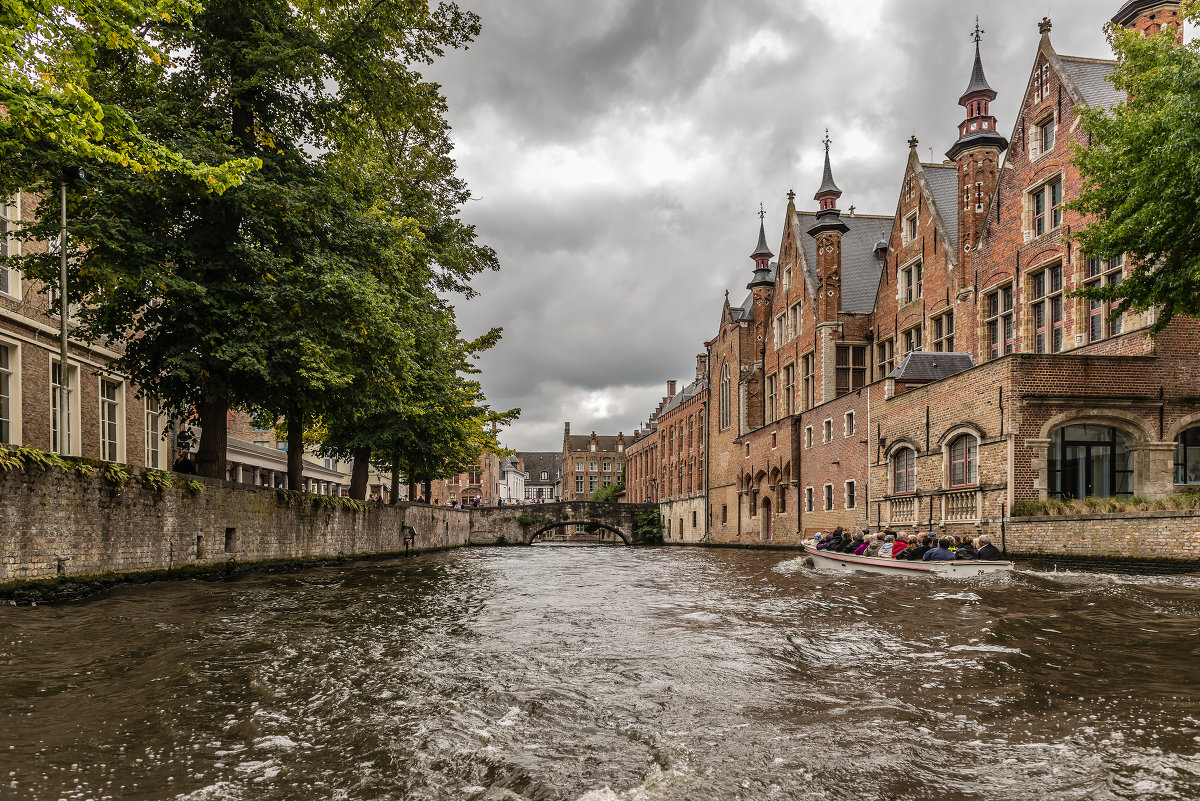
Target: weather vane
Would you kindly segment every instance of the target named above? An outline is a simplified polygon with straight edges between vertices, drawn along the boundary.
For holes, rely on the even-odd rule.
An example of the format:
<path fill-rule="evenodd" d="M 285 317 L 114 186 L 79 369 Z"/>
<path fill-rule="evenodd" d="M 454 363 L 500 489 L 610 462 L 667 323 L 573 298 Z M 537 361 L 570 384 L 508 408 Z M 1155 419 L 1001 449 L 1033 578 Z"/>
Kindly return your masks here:
<path fill-rule="evenodd" d="M 760 221 L 765 221 L 765 209 L 762 203 L 760 203 L 760 211 L 759 215 L 760 217 Z"/>
<path fill-rule="evenodd" d="M 979 44 L 985 31 L 981 29 L 980 24 L 980 20 L 978 16 L 976 18 L 975 29 L 972 35 L 972 37 L 977 44 Z"/>
<path fill-rule="evenodd" d="M 826 153 L 828 153 L 830 149 L 831 141 L 829 134 L 829 129 L 827 128 L 825 133 L 825 137 L 823 141 Z"/>

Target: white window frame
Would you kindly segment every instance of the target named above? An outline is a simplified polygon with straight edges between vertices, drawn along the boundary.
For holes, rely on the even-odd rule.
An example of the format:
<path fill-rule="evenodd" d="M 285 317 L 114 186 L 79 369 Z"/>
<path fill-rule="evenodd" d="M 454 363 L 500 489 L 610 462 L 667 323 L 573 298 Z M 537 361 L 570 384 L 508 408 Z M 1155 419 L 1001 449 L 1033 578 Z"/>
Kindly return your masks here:
<path fill-rule="evenodd" d="M 827 444 L 833 441 L 833 422 L 832 418 L 826 418 L 823 423 L 823 442 Z"/>
<path fill-rule="evenodd" d="M 22 372 L 21 368 L 22 350 L 21 344 L 16 341 L 0 338 L 0 346 L 6 349 L 9 357 L 7 370 L 9 381 L 8 395 L 9 399 L 9 434 L 7 444 L 18 446 L 23 445 L 22 430 Z"/>
<path fill-rule="evenodd" d="M 1036 160 L 1053 151 L 1057 142 L 1058 126 L 1055 114 L 1051 113 L 1038 119 L 1032 126 L 1032 134 L 1029 138 L 1030 159 Z M 1051 142 L 1049 148 L 1045 144 L 1045 136 L 1047 129 L 1051 130 Z"/>
<path fill-rule="evenodd" d="M 899 304 L 903 306 L 915 303 L 923 298 L 923 258 L 918 256 L 905 264 L 900 268 L 897 282 L 899 293 Z"/>
<path fill-rule="evenodd" d="M 903 240 L 902 245 L 906 246 L 915 241 L 919 235 L 919 212 L 915 210 L 904 218 L 902 229 Z"/>
<path fill-rule="evenodd" d="M 815 491 L 813 486 L 808 486 L 805 490 L 805 506 L 806 512 L 811 514 L 815 512 Z"/>
<path fill-rule="evenodd" d="M 0 276 L 6 279 L 7 288 L 0 288 L 0 293 L 17 300 L 21 299 L 21 276 L 20 272 L 8 266 L 6 261 L 10 257 L 16 257 L 22 255 L 22 244 L 15 234 L 21 223 L 20 211 L 22 199 L 19 191 L 15 196 L 0 203 Z"/>
<path fill-rule="evenodd" d="M 777 350 L 782 348 L 786 341 L 787 316 L 786 312 L 775 317 L 774 322 L 774 337 L 775 347 Z"/>
<path fill-rule="evenodd" d="M 1063 176 L 1060 172 L 1026 191 L 1029 225 L 1027 232 L 1030 240 L 1045 236 L 1061 228 L 1064 221 L 1064 207 L 1066 201 L 1063 186 Z M 1054 205 L 1052 188 L 1055 184 L 1059 187 L 1059 201 L 1057 206 Z M 1042 215 L 1037 214 L 1038 198 L 1041 198 L 1045 209 Z M 1038 231 L 1038 221 L 1039 215 L 1045 219 L 1045 227 L 1043 231 Z"/>
<path fill-rule="evenodd" d="M 824 485 L 824 493 L 823 497 L 824 511 L 828 512 L 833 510 L 834 506 L 833 505 L 834 496 L 832 483 L 828 483 Z"/>
<path fill-rule="evenodd" d="M 125 463 L 125 425 L 124 404 L 125 382 L 114 377 L 99 375 L 97 379 L 97 418 L 99 429 L 98 445 L 101 460 L 118 463 Z M 115 439 L 109 440 L 106 428 L 106 412 L 111 410 L 114 418 L 111 422 L 115 430 Z M 106 384 L 115 388 L 115 398 L 111 400 L 105 397 L 104 389 Z"/>
<path fill-rule="evenodd" d="M 856 433 L 856 426 L 855 411 L 847 411 L 844 416 L 844 437 L 848 438 L 854 436 Z"/>
<path fill-rule="evenodd" d="M 154 398 L 147 396 L 144 400 L 145 426 L 145 467 L 160 470 L 166 469 L 165 465 L 162 434 L 164 430 L 161 404 Z M 335 463 L 331 469 L 336 469 L 336 460 L 331 460 Z M 157 465 L 153 464 L 157 460 Z"/>
<path fill-rule="evenodd" d="M 80 367 L 77 363 L 69 362 L 67 372 L 67 382 L 69 410 L 67 421 L 68 451 L 70 456 L 81 456 L 81 416 Z M 60 363 L 57 354 L 47 354 L 49 364 L 50 388 L 50 396 L 47 400 L 51 412 L 48 422 L 49 440 L 51 444 L 51 450 L 57 453 L 61 452 L 56 441 L 55 425 L 58 414 L 56 410 L 58 392 L 57 385 L 53 381 L 54 367 Z"/>

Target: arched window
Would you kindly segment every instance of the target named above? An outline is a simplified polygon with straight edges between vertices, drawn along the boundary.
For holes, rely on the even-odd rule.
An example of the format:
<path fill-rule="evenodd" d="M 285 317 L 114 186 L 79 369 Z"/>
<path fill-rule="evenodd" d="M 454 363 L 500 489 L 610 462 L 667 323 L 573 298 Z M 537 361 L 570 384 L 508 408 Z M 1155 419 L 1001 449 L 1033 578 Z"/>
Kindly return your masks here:
<path fill-rule="evenodd" d="M 730 397 L 730 373 L 727 361 L 722 367 L 720 390 L 720 423 L 722 430 L 729 428 L 731 420 Z"/>
<path fill-rule="evenodd" d="M 1067 426 L 1054 432 L 1049 453 L 1049 496 L 1063 499 L 1104 498 L 1116 496 L 1129 496 L 1133 494 L 1133 457 L 1129 438 L 1117 429 L 1108 426 L 1083 424 Z"/>
<path fill-rule="evenodd" d="M 950 485 L 953 488 L 971 486 L 978 484 L 978 441 L 973 435 L 965 434 L 954 439 L 950 446 Z"/>
<path fill-rule="evenodd" d="M 915 451 L 910 448 L 904 448 L 896 453 L 892 458 L 893 494 L 904 494 L 916 492 L 915 475 Z"/>
<path fill-rule="evenodd" d="M 1183 432 L 1178 436 L 1175 467 L 1175 484 L 1200 484 L 1200 427 L 1194 427 Z"/>

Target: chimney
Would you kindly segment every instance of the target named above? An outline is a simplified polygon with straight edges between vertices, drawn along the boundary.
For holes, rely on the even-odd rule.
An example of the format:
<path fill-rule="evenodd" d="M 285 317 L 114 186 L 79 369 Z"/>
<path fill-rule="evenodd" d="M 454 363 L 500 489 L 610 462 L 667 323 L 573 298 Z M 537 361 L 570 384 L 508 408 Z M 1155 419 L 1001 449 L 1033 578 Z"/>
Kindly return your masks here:
<path fill-rule="evenodd" d="M 565 429 L 564 431 L 565 435 L 570 435 L 570 423 L 566 421 L 565 425 Z"/>
<path fill-rule="evenodd" d="M 696 375 L 697 381 L 701 381 L 707 377 L 708 369 L 708 358 L 707 354 L 699 354 L 697 357 Z"/>
<path fill-rule="evenodd" d="M 668 396 L 669 398 L 673 398 L 676 393 L 677 383 L 674 379 L 667 382 Z"/>

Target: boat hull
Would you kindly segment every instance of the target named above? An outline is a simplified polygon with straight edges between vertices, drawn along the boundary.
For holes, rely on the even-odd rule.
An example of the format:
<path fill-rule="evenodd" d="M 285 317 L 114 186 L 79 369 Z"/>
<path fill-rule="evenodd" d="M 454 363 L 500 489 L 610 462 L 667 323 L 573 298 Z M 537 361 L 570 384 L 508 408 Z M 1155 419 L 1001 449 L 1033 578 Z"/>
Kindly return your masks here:
<path fill-rule="evenodd" d="M 946 578 L 968 578 L 1013 570 L 1013 563 L 1006 561 L 981 561 L 971 560 L 928 562 L 914 562 L 837 553 L 833 554 L 818 550 L 812 546 L 805 546 L 805 552 L 812 557 L 815 568 L 826 571 L 847 573 L 860 572 L 882 575 L 936 576 Z"/>

